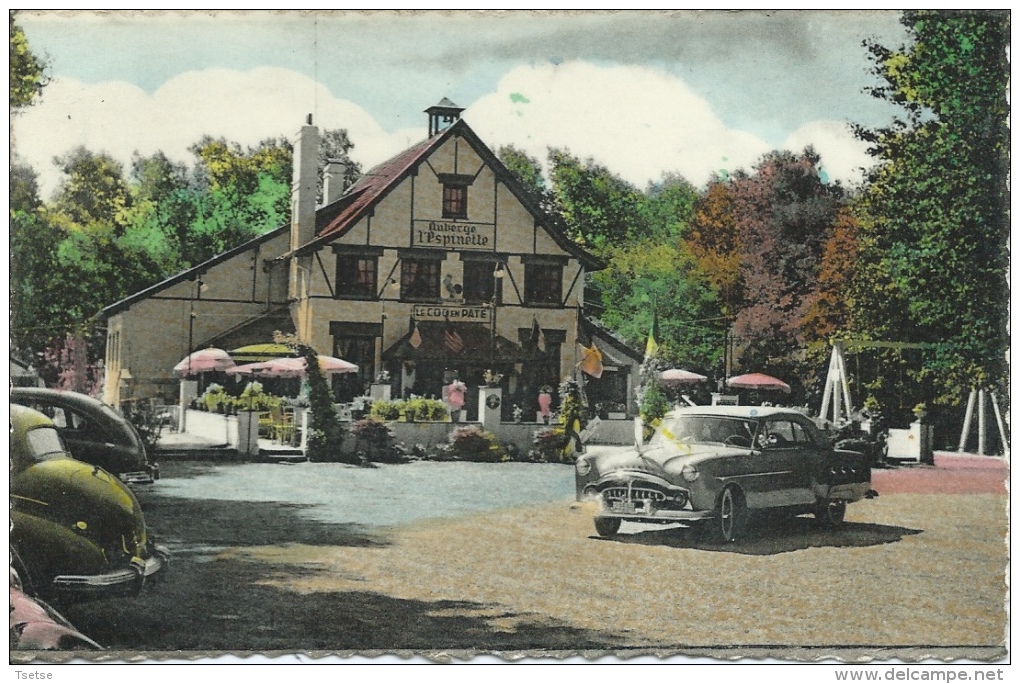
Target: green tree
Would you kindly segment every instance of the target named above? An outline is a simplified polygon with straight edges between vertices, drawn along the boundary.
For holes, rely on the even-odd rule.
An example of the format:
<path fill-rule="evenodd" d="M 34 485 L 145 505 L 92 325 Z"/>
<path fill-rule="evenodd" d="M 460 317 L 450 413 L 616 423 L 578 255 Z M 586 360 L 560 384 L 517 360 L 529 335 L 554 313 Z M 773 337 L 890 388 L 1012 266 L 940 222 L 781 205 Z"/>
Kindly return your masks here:
<path fill-rule="evenodd" d="M 648 235 L 647 220 L 644 211 L 645 197 L 639 190 L 590 158 L 583 162 L 566 150 L 550 149 L 549 156 L 554 197 L 565 220 L 569 237 L 598 255 L 614 246 L 624 244 L 631 239 L 640 239 Z"/>
<path fill-rule="evenodd" d="M 643 208 L 648 232 L 645 237 L 656 240 L 675 241 L 686 237 L 695 212 L 695 208 L 699 195 L 696 188 L 682 176 L 674 173 L 666 173 L 659 182 L 650 183 L 645 193 L 646 197 Z"/>
<path fill-rule="evenodd" d="M 527 188 L 536 193 L 543 193 L 546 189 L 546 183 L 539 160 L 512 145 L 501 146 L 497 151 L 497 155 L 500 160 L 515 177 Z"/>
<path fill-rule="evenodd" d="M 1005 11 L 924 11 L 906 11 L 901 18 L 909 33 L 910 44 L 895 50 L 867 42 L 876 72 L 885 82 L 873 95 L 904 107 L 905 118 L 878 130 L 857 129 L 880 162 L 871 173 L 860 204 L 861 256 L 851 298 L 852 313 L 858 332 L 873 339 L 932 343 L 912 381 L 916 392 L 907 402 L 920 398 L 947 404 L 958 404 L 968 387 L 1005 385 L 1007 379 L 1008 319 L 1007 277 L 1009 228 L 1007 182 L 1009 143 L 1007 88 L 1009 81 L 1009 14 Z"/>
<path fill-rule="evenodd" d="M 20 26 L 16 24 L 13 13 L 9 13 L 9 20 L 10 37 L 9 42 L 9 89 L 10 107 L 17 109 L 31 105 L 46 84 L 45 67 L 45 62 L 32 52 L 24 33 Z"/>
<path fill-rule="evenodd" d="M 601 294 L 603 310 L 600 319 L 603 324 L 616 332 L 634 348 L 643 350 L 655 315 L 658 314 L 660 357 L 675 364 L 708 372 L 715 371 L 721 362 L 724 325 L 716 294 L 707 283 L 696 275 L 697 266 L 693 258 L 677 245 L 663 242 L 645 241 L 607 251 L 608 268 L 593 274 L 593 279 Z"/>

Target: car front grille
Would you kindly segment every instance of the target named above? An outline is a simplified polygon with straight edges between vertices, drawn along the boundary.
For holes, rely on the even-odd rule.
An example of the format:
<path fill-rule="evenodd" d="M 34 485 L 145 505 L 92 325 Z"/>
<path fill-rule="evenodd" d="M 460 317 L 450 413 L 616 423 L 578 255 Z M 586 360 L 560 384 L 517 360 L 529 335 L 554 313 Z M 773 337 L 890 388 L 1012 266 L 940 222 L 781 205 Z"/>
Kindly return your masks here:
<path fill-rule="evenodd" d="M 603 500 L 610 509 L 617 510 L 631 510 L 635 507 L 647 509 L 651 506 L 661 509 L 683 509 L 688 502 L 688 496 L 682 491 L 674 491 L 666 492 L 652 485 L 640 482 L 624 484 L 614 483 L 601 490 Z"/>
<path fill-rule="evenodd" d="M 639 500 L 665 501 L 667 498 L 665 494 L 658 490 L 641 487 L 634 487 L 630 488 L 617 486 L 608 488 L 603 491 L 603 496 L 608 500 L 634 501 Z"/>

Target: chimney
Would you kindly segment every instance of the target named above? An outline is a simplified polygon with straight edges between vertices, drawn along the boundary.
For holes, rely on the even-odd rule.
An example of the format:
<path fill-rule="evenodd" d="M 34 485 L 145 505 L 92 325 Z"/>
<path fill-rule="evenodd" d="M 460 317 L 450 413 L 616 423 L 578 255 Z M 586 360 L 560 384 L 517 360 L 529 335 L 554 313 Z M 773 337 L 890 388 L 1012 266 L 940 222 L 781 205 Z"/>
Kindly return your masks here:
<path fill-rule="evenodd" d="M 310 242 L 315 237 L 315 218 L 317 179 L 318 129 L 312 125 L 312 115 L 308 114 L 306 121 L 297 134 L 293 154 L 293 170 L 291 215 L 290 247 L 293 251 Z M 301 298 L 304 288 L 299 278 L 300 267 L 299 259 L 294 258 L 291 264 L 291 285 L 289 294 L 291 298 Z"/>
<path fill-rule="evenodd" d="M 342 196 L 344 189 L 344 181 L 347 170 L 347 165 L 340 160 L 336 159 L 328 159 L 324 173 L 323 204 L 326 205 L 331 204 L 336 201 Z"/>

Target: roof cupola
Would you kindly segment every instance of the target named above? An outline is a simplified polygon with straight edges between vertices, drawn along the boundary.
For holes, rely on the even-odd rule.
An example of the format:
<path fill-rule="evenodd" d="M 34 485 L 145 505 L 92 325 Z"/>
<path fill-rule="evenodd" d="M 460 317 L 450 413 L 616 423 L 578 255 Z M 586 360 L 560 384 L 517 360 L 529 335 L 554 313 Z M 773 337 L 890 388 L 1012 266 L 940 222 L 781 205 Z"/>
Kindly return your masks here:
<path fill-rule="evenodd" d="M 425 110 L 429 117 L 429 138 L 447 128 L 455 122 L 460 119 L 460 115 L 465 109 L 458 106 L 447 98 L 445 96 L 439 103 Z"/>

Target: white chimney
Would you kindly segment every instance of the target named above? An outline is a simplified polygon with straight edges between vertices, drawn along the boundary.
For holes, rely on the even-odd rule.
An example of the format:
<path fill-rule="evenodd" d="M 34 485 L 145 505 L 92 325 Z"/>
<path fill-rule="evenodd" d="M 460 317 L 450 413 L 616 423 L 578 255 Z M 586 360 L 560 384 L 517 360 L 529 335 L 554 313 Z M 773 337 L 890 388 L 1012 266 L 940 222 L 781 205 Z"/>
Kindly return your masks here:
<path fill-rule="evenodd" d="M 344 189 L 344 180 L 348 166 L 340 160 L 334 159 L 329 159 L 325 168 L 324 173 L 323 204 L 326 205 L 331 204 L 336 201 L 342 196 Z"/>
<path fill-rule="evenodd" d="M 315 215 L 317 180 L 318 130 L 312 123 L 312 115 L 309 114 L 306 121 L 297 134 L 293 155 L 292 209 L 290 249 L 293 251 L 310 242 L 315 237 Z M 305 287 L 301 273 L 307 273 L 309 264 L 299 263 L 309 261 L 308 256 L 301 259 L 292 258 L 291 265 L 290 298 L 300 298 L 304 296 Z"/>

